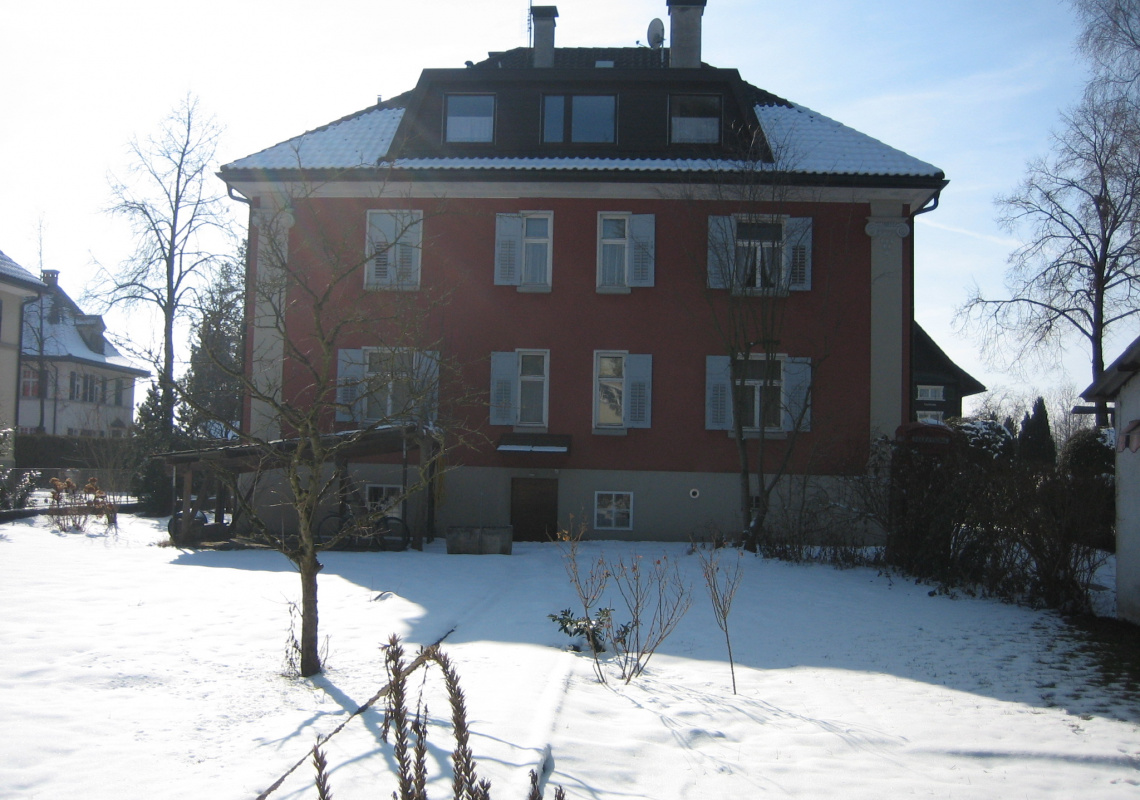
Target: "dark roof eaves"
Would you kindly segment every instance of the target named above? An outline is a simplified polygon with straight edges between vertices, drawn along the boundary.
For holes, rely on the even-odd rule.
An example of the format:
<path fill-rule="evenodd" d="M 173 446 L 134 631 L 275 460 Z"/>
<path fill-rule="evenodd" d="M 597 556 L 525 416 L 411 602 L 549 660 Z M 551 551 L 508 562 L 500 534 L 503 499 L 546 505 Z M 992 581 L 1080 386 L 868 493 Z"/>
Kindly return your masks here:
<path fill-rule="evenodd" d="M 647 182 L 690 182 L 714 180 L 726 172 L 711 170 L 593 168 L 493 167 L 424 167 L 406 168 L 384 164 L 347 168 L 230 169 L 219 175 L 226 181 L 286 182 L 302 180 L 327 182 L 332 180 L 373 181 L 382 176 L 390 180 L 420 180 L 427 178 L 465 182 L 476 180 L 503 180 L 546 181 L 553 180 Z M 852 188 L 886 188 L 940 190 L 949 183 L 940 172 L 933 176 L 868 173 L 757 172 L 758 184 Z"/>

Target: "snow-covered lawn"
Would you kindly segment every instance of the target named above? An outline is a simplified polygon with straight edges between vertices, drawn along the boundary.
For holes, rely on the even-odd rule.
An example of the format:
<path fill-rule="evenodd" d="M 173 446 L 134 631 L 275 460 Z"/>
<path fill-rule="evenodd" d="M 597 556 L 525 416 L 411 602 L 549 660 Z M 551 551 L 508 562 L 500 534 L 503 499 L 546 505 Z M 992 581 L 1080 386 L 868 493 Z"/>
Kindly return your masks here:
<path fill-rule="evenodd" d="M 94 523 L 86 535 L 53 533 L 46 519 L 0 524 L 0 796 L 26 798 L 255 798 L 385 683 L 380 646 L 392 632 L 405 637 L 410 650 L 443 637 L 466 690 L 475 756 L 497 800 L 525 799 L 528 770 L 544 765 L 569 797 L 597 800 L 778 797 L 1133 798 L 1140 795 L 1140 709 L 1114 686 L 1104 687 L 1056 615 L 979 599 L 930 596 L 929 588 L 869 570 L 792 565 L 749 557 L 731 617 L 739 694 L 733 696 L 722 635 L 714 622 L 696 559 L 678 545 L 640 544 L 637 553 L 675 558 L 693 582 L 694 606 L 639 680 L 597 683 L 587 656 L 565 651 L 568 640 L 546 616 L 575 604 L 556 545 L 516 544 L 513 556 L 448 556 L 439 540 L 422 553 L 326 553 L 320 583 L 321 629 L 329 638 L 328 671 L 313 681 L 282 677 L 291 603 L 300 584 L 288 561 L 273 552 L 187 552 L 153 546 L 165 536 L 162 522 L 123 517 L 117 535 Z M 383 714 L 374 709 L 354 719 L 326 745 L 336 800 L 392 796 L 392 747 L 379 739 Z M 451 746 L 438 671 L 413 676 L 412 689 L 425 688 L 431 720 L 429 758 L 439 776 Z M 315 798 L 308 765 L 285 782 L 272 798 Z M 633 545 L 607 542 L 582 545 L 585 555 L 629 556 Z M 431 798 L 451 797 L 446 774 L 428 787 Z"/>

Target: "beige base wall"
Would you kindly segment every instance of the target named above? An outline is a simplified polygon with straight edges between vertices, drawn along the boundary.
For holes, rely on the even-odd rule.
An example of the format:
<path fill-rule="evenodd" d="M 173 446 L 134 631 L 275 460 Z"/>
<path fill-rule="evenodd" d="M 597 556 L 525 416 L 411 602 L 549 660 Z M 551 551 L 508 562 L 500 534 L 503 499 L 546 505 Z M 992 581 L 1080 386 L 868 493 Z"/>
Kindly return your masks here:
<path fill-rule="evenodd" d="M 616 540 L 683 541 L 708 539 L 713 533 L 732 537 L 740 528 L 738 475 L 730 473 L 709 473 L 458 467 L 446 472 L 436 495 L 434 536 L 444 536 L 450 527 L 496 527 L 510 524 L 511 478 L 545 478 L 558 480 L 558 519 L 561 530 L 583 531 L 585 538 Z M 814 522 L 808 540 L 823 538 L 819 531 L 821 519 L 828 517 L 829 535 L 837 534 L 846 542 L 879 543 L 880 535 L 837 519 L 829 509 L 846 507 L 847 479 L 834 476 L 812 476 L 805 485 L 813 501 L 805 505 Z M 274 534 L 293 534 L 296 528 L 295 516 L 282 494 L 279 476 L 263 476 L 258 494 L 262 517 Z M 593 517 L 595 491 L 633 492 L 633 525 L 631 530 L 595 529 Z M 790 518 L 794 526 L 801 504 L 795 501 L 805 489 L 804 479 L 798 476 L 786 479 L 773 501 L 770 522 L 781 529 Z M 354 465 L 350 468 L 353 479 L 362 490 L 366 484 L 401 485 L 402 470 L 399 465 Z M 406 517 L 415 531 L 427 518 L 426 493 L 420 490 L 409 499 Z M 408 483 L 413 484 L 417 478 L 415 466 L 408 466 Z"/>

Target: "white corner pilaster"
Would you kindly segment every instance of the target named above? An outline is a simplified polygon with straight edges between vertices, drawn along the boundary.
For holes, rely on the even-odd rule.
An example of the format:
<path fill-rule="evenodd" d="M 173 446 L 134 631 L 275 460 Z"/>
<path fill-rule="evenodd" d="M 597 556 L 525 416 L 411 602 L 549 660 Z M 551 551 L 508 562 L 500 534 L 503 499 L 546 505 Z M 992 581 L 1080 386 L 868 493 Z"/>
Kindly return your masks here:
<path fill-rule="evenodd" d="M 288 208 L 271 208 L 255 209 L 250 233 L 257 236 L 257 259 L 251 288 L 254 293 L 250 378 L 253 385 L 260 395 L 280 398 L 282 393 L 284 350 L 284 321 L 281 316 L 285 307 L 283 294 L 284 286 L 282 267 L 287 263 L 289 232 L 296 220 Z M 254 398 L 251 403 L 250 427 L 252 435 L 267 440 L 279 439 L 281 435 L 280 422 L 270 403 Z"/>
<path fill-rule="evenodd" d="M 904 241 L 911 233 L 908 218 L 897 216 L 899 205 L 894 203 L 872 203 L 872 216 L 868 218 L 865 232 L 871 239 L 871 330 L 870 353 L 870 433 L 873 438 L 883 435 L 893 436 L 896 428 L 904 422 L 904 399 L 907 389 L 904 385 L 907 325 L 905 318 L 908 306 L 904 288 Z M 889 209 L 894 215 L 882 214 Z"/>

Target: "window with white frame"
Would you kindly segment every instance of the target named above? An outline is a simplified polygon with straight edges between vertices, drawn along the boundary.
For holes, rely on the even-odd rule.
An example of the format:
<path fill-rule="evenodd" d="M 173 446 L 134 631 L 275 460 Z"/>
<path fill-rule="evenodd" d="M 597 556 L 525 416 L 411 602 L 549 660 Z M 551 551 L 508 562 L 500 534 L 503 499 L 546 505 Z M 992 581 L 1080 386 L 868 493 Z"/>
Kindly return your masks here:
<path fill-rule="evenodd" d="M 624 427 L 625 393 L 625 355 L 600 353 L 596 357 L 596 366 L 595 427 Z"/>
<path fill-rule="evenodd" d="M 21 372 L 21 397 L 28 398 L 34 398 L 39 397 L 39 389 L 40 383 L 38 370 L 28 366 L 23 366 Z"/>
<path fill-rule="evenodd" d="M 916 420 L 921 423 L 936 424 L 942 424 L 944 419 L 944 411 L 917 410 L 916 413 Z"/>
<path fill-rule="evenodd" d="M 425 420 L 434 418 L 438 396 L 439 353 L 402 348 L 369 347 L 365 348 L 346 348 L 338 351 L 338 363 L 336 401 L 336 421 L 363 423 L 390 420 Z"/>
<path fill-rule="evenodd" d="M 926 401 L 945 401 L 945 387 L 941 385 L 918 385 L 916 388 L 916 399 Z"/>
<path fill-rule="evenodd" d="M 741 374 L 737 380 L 743 389 L 741 413 L 745 429 L 771 431 L 783 429 L 783 359 L 778 358 L 751 358 L 741 363 Z"/>
<path fill-rule="evenodd" d="M 522 351 L 518 353 L 519 373 L 519 408 L 518 425 L 546 426 L 548 394 L 547 369 L 548 353 L 544 351 Z"/>
<path fill-rule="evenodd" d="M 741 411 L 743 427 L 747 432 L 768 434 L 810 430 L 812 379 L 811 359 L 778 354 L 767 355 L 761 354 L 749 359 L 736 359 L 735 366 L 728 356 L 706 356 L 706 430 L 735 431 L 733 387 L 743 388 Z"/>
<path fill-rule="evenodd" d="M 781 294 L 791 291 L 810 290 L 812 265 L 812 219 L 778 215 L 754 216 L 709 216 L 708 266 L 708 284 L 710 288 L 731 289 L 734 293 Z"/>
<path fill-rule="evenodd" d="M 508 425 L 533 428 L 545 428 L 548 423 L 548 400 L 549 350 L 518 350 L 491 353 L 491 396 L 490 422 L 494 425 Z"/>
<path fill-rule="evenodd" d="M 632 492 L 601 491 L 595 491 L 594 528 L 600 530 L 633 530 L 633 521 Z"/>
<path fill-rule="evenodd" d="M 495 96 L 490 94 L 450 94 L 445 97 L 445 140 L 449 143 L 490 143 L 494 141 Z"/>
<path fill-rule="evenodd" d="M 367 484 L 366 489 L 366 501 L 369 512 L 397 517 L 401 515 L 401 500 L 403 496 L 402 486 L 397 485 Z"/>
<path fill-rule="evenodd" d="M 614 291 L 625 291 L 632 287 L 650 287 L 654 285 L 655 261 L 655 216 L 651 214 L 639 214 L 603 212 L 598 217 L 598 251 L 597 286 L 599 292 Z"/>
<path fill-rule="evenodd" d="M 369 259 L 365 271 L 365 289 L 376 289 L 414 290 L 419 288 L 420 280 L 423 227 L 422 210 L 370 210 L 367 217 Z"/>
<path fill-rule="evenodd" d="M 622 351 L 595 351 L 593 420 L 595 432 L 622 431 L 628 428 L 647 428 L 651 426 L 651 390 L 652 356 L 648 354 L 632 354 Z"/>
<path fill-rule="evenodd" d="M 415 392 L 413 383 L 412 350 L 366 349 L 366 376 L 369 389 L 366 401 L 366 419 L 394 419 L 408 416 Z"/>
<path fill-rule="evenodd" d="M 520 213 L 496 214 L 495 285 L 515 285 L 522 291 L 549 291 L 551 283 L 553 213 L 544 211 L 529 211 Z"/>

